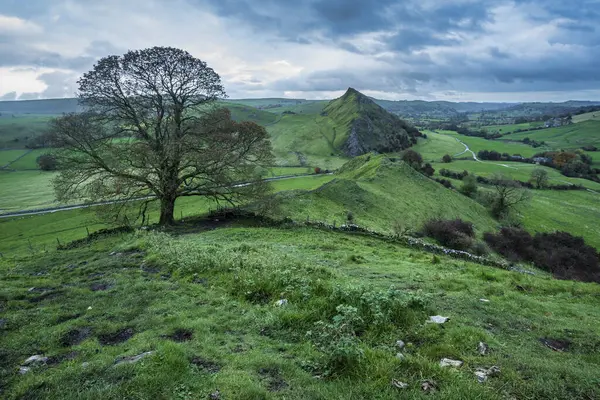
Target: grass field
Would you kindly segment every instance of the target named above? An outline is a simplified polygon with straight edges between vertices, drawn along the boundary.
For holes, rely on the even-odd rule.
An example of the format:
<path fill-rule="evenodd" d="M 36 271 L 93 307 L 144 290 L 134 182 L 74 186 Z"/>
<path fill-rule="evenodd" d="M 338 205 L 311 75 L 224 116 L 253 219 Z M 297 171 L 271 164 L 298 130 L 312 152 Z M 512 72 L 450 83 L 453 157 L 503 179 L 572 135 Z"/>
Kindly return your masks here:
<path fill-rule="evenodd" d="M 38 136 L 46 131 L 49 121 L 55 116 L 51 115 L 28 115 L 0 116 L 0 148 L 24 148 L 28 139 Z"/>
<path fill-rule="evenodd" d="M 83 238 L 87 235 L 86 226 L 91 231 L 108 227 L 97 214 L 98 207 L 93 208 L 62 211 L 41 215 L 7 218 L 0 218 L 0 253 L 14 255 L 24 251 L 29 251 L 30 243 L 35 249 L 50 248 L 56 245 L 58 239 L 63 243 L 69 241 Z M 37 198 L 30 197 L 36 194 L 35 190 L 21 193 L 0 193 L 0 208 L 4 211 L 13 211 L 30 208 L 36 208 L 35 203 L 44 207 L 58 204 L 48 203 L 55 197 L 49 186 L 46 191 L 38 195 L 42 205 Z M 271 182 L 274 192 L 293 190 L 313 190 L 333 179 L 332 175 L 317 175 Z M 203 198 L 195 197 L 178 198 L 174 215 L 178 219 L 205 213 L 210 209 L 216 209 L 216 204 Z M 150 224 L 157 222 L 159 214 L 156 204 L 152 204 L 149 209 Z M 17 172 L 0 174 L 0 179 L 6 175 L 14 175 L 9 179 L 18 179 L 19 174 L 41 174 L 34 172 Z M 45 181 L 37 182 L 40 187 L 48 184 L 48 177 Z M 36 177 L 25 178 L 33 181 Z M 130 217 L 135 218 L 133 210 Z M 17 200 L 20 195 L 22 200 Z"/>
<path fill-rule="evenodd" d="M 590 120 L 600 121 L 600 111 L 594 111 L 596 112 L 591 112 L 577 115 L 573 116 L 572 122 L 577 123 L 578 123 Z"/>
<path fill-rule="evenodd" d="M 452 136 L 467 144 L 472 151 L 476 153 L 482 150 L 494 150 L 500 153 L 507 153 L 511 155 L 518 154 L 524 157 L 530 157 L 537 153 L 544 150 L 543 148 L 535 148 L 521 143 L 513 142 L 506 140 L 487 140 L 482 138 L 465 136 L 452 131 L 439 131 L 439 133 Z M 511 136 L 506 136 L 506 138 L 512 138 L 512 134 Z M 468 158 L 470 154 L 465 153 Z M 529 136 L 526 135 L 522 137 L 529 137 Z"/>
<path fill-rule="evenodd" d="M 11 169 L 20 170 L 38 170 L 39 168 L 37 162 L 37 158 L 42 155 L 49 153 L 53 149 L 35 149 L 20 159 L 11 164 L 10 167 Z"/>
<path fill-rule="evenodd" d="M 225 399 L 285 399 L 433 398 L 420 387 L 426 379 L 436 386 L 435 399 L 591 399 L 600 396 L 597 371 L 600 322 L 599 285 L 551 280 L 543 273 L 531 276 L 441 257 L 432 263 L 432 255 L 391 243 L 359 236 L 308 229 L 272 229 L 235 226 L 174 237 L 156 233 L 120 236 L 101 240 L 78 249 L 21 257 L 18 263 L 0 260 L 3 310 L 0 371 L 3 398 L 69 399 L 174 398 L 188 399 L 205 398 L 218 390 Z M 15 372 L 23 361 L 34 353 L 50 357 L 45 367 L 34 368 L 24 376 Z M 483 384 L 478 383 L 473 371 L 497 365 L 500 372 Z M 556 352 L 539 342 L 545 338 L 569 341 L 568 351 Z M 464 361 L 462 368 L 441 368 L 438 363 L 445 357 Z M 448 316 L 451 320 L 442 326 L 425 323 L 431 314 Z M 139 362 L 117 365 L 118 360 L 151 351 Z M 478 353 L 479 341 L 489 345 L 489 352 L 483 356 Z M 395 388 L 392 379 L 409 384 L 405 390 Z M 280 297 L 288 301 L 284 307 L 273 306 Z M 401 339 L 407 344 L 400 351 L 394 344 Z"/>
<path fill-rule="evenodd" d="M 430 162 L 439 162 L 445 154 L 454 155 L 464 151 L 464 146 L 457 141 L 454 137 L 429 131 L 422 131 L 427 135 L 427 139 L 419 138 L 417 144 L 411 147 L 412 149 L 420 153 L 425 161 Z"/>
<path fill-rule="evenodd" d="M 32 171 L 19 171 L 15 172 L 0 172 L 0 213 L 26 209 L 51 207 L 56 204 L 53 188 L 51 184 L 51 179 L 56 174 L 52 172 Z"/>
<path fill-rule="evenodd" d="M 600 192 L 600 184 L 596 182 L 585 179 L 567 177 L 563 175 L 557 170 L 552 168 L 539 165 L 525 163 L 484 161 L 477 162 L 473 160 L 457 160 L 450 163 L 439 163 L 432 164 L 436 170 L 436 174 L 439 174 L 439 170 L 443 168 L 456 172 L 461 172 L 465 170 L 480 176 L 489 177 L 496 173 L 500 173 L 516 180 L 525 181 L 530 181 L 531 173 L 534 169 L 540 169 L 545 170 L 548 174 L 550 184 L 555 185 L 560 185 L 568 183 L 581 185 Z"/>
<path fill-rule="evenodd" d="M 596 120 L 589 120 L 578 123 L 555 128 L 551 128 L 527 132 L 506 135 L 505 139 L 521 140 L 527 137 L 533 140 L 546 142 L 549 147 L 553 149 L 576 149 L 588 145 L 594 145 L 600 148 L 600 121 Z"/>
<path fill-rule="evenodd" d="M 499 133 L 504 134 L 511 133 L 518 129 L 525 130 L 538 127 L 543 126 L 544 122 L 528 122 L 526 123 L 516 124 L 494 125 L 485 126 L 483 127 L 487 132 L 494 133 Z"/>
<path fill-rule="evenodd" d="M 588 244 L 600 249 L 600 204 L 600 194 L 583 191 L 563 191 L 535 190 L 529 204 L 524 207 L 521 212 L 524 227 L 531 232 L 565 231 L 584 238 Z"/>
<path fill-rule="evenodd" d="M 2 167 L 10 163 L 18 158 L 27 152 L 28 151 L 24 149 L 22 150 L 0 150 L 0 167 Z"/>

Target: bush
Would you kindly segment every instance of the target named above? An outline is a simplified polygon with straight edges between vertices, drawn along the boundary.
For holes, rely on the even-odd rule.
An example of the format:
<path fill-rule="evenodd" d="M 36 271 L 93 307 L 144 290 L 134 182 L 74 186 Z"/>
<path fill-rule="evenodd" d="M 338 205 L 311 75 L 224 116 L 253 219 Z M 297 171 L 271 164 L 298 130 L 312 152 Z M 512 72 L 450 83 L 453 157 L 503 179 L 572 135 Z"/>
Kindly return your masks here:
<path fill-rule="evenodd" d="M 460 250 L 466 250 L 470 249 L 473 243 L 474 231 L 472 223 L 464 221 L 460 219 L 451 220 L 431 219 L 424 224 L 423 228 L 423 232 L 426 236 L 436 239 L 441 245 Z"/>
<path fill-rule="evenodd" d="M 496 251 L 512 261 L 524 261 L 531 262 L 536 266 L 552 273 L 556 278 L 600 282 L 600 256 L 594 248 L 586 244 L 582 238 L 573 236 L 567 232 L 538 233 L 533 237 L 527 232 L 518 228 L 502 228 L 498 234 L 484 233 L 484 240 Z"/>
<path fill-rule="evenodd" d="M 55 157 L 50 154 L 42 154 L 36 160 L 38 165 L 41 170 L 46 171 L 53 171 L 57 169 L 57 161 Z"/>
<path fill-rule="evenodd" d="M 402 156 L 402 160 L 414 168 L 418 170 L 420 169 L 423 161 L 421 154 L 411 149 L 407 149 Z"/>
<path fill-rule="evenodd" d="M 460 190 L 460 192 L 466 196 L 470 197 L 474 197 L 476 194 L 478 189 L 477 180 L 475 176 L 471 175 L 467 175 L 462 179 L 463 183 L 459 190 Z"/>
<path fill-rule="evenodd" d="M 447 163 L 453 162 L 452 161 L 452 157 L 450 155 L 446 154 L 442 157 L 442 162 Z"/>

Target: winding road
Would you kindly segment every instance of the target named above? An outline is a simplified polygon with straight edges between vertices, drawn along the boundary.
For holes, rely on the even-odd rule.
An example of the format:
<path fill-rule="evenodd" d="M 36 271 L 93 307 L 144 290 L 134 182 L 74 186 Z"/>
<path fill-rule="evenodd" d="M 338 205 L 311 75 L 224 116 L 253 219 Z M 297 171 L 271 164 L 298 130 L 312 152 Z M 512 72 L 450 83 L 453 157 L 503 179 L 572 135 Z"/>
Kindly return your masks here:
<path fill-rule="evenodd" d="M 7 218 L 27 216 L 48 214 L 63 211 L 88 208 L 97 206 L 115 204 L 130 201 L 145 200 L 154 198 L 156 196 L 146 196 L 129 199 L 97 202 L 54 207 L 52 208 L 25 210 L 16 211 L 0 214 L 0 219 Z M 311 172 L 311 174 L 291 175 L 281 176 L 263 179 L 264 182 L 301 178 L 309 176 L 319 176 Z M 247 182 L 245 183 L 240 183 L 233 186 L 234 187 L 242 187 L 252 185 L 252 182 Z M 329 172 L 331 173 L 319 174 L 320 175 L 330 175 L 334 172 Z"/>

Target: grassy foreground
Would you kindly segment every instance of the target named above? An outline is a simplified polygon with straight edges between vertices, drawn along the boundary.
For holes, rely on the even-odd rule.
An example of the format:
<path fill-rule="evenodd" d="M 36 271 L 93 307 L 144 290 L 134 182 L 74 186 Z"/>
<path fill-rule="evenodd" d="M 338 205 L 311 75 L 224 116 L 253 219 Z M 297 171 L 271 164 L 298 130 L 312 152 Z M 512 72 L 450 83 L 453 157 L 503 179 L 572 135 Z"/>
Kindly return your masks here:
<path fill-rule="evenodd" d="M 235 226 L 179 236 L 146 232 L 103 239 L 81 248 L 24 257 L 16 261 L 0 261 L 2 319 L 0 323 L 0 397 L 8 399 L 149 399 L 198 399 L 220 391 L 221 399 L 347 399 L 351 398 L 524 399 L 590 399 L 599 397 L 600 314 L 598 285 L 554 280 L 540 273 L 534 276 L 501 270 L 428 254 L 376 239 L 304 228 L 269 228 Z M 48 358 L 45 365 L 32 366 L 24 375 L 18 372 L 19 366 L 34 353 Z M 499 366 L 500 374 L 478 384 L 475 369 Z M 445 357 L 464 361 L 461 368 L 440 368 L 440 359 Z M 451 317 L 444 325 L 425 323 L 431 314 Z M 436 389 L 433 397 L 421 387 L 428 380 Z M 187 231 L 201 231 L 207 227 L 201 223 L 187 227 Z M 489 351 L 480 356 L 479 342 L 489 345 Z M 408 384 L 405 390 L 393 386 L 393 380 Z M 551 350 L 544 343 L 565 348 L 560 352 Z M 395 346 L 398 339 L 407 343 L 403 350 Z M 131 357 L 148 353 L 137 362 Z M 281 299 L 287 300 L 281 307 L 274 304 Z"/>

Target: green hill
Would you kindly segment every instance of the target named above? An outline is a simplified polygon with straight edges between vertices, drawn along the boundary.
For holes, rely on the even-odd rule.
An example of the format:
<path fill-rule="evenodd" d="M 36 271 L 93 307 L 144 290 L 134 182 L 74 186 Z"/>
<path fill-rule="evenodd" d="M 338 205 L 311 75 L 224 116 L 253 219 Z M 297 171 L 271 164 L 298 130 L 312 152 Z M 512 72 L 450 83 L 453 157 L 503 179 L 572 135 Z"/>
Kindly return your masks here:
<path fill-rule="evenodd" d="M 356 222 L 362 226 L 382 231 L 391 231 L 394 220 L 411 228 L 419 228 L 424 221 L 437 216 L 448 218 L 460 218 L 472 222 L 480 233 L 487 230 L 494 230 L 497 224 L 483 206 L 460 194 L 448 189 L 419 173 L 403 162 L 382 156 L 365 155 L 353 159 L 339 169 L 334 180 L 312 191 L 299 191 L 281 194 L 282 213 L 295 219 L 307 219 L 341 223 L 345 222 L 348 211 L 352 212 Z"/>
<path fill-rule="evenodd" d="M 337 129 L 332 140 L 333 147 L 341 151 L 348 156 L 356 156 L 364 154 L 370 151 L 389 152 L 405 149 L 411 145 L 411 137 L 418 136 L 419 132 L 395 115 L 390 113 L 366 96 L 350 87 L 343 96 L 330 102 L 323 110 L 323 114 L 335 122 Z"/>

